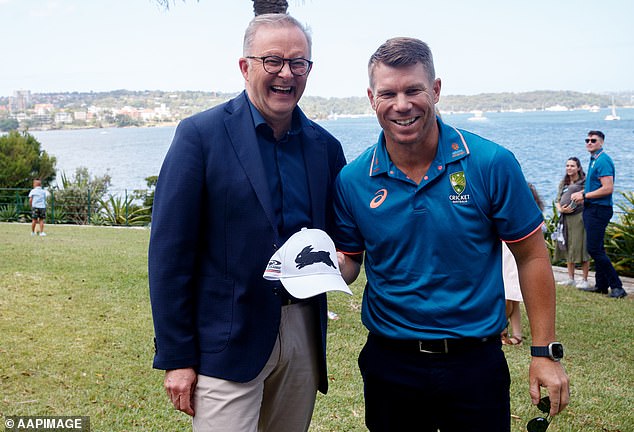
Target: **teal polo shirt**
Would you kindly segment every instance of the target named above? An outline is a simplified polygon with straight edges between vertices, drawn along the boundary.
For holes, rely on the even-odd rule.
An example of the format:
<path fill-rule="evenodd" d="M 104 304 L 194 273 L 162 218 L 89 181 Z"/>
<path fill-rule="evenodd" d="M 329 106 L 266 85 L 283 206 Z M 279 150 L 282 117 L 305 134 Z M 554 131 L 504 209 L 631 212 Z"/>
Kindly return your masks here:
<path fill-rule="evenodd" d="M 535 203 L 518 163 L 511 152 L 496 144 L 471 133 L 448 126 L 438 119 L 440 132 L 437 154 L 426 175 L 418 185 L 402 173 L 390 160 L 382 132 L 377 143 L 340 171 L 335 186 L 335 242 L 339 250 L 351 254 L 365 252 L 365 267 L 367 282 L 362 305 L 362 322 L 373 333 L 394 339 L 434 339 L 490 336 L 500 333 L 506 324 L 500 239 L 511 242 L 523 239 L 541 227 L 543 215 Z"/>
<path fill-rule="evenodd" d="M 598 152 L 591 155 L 585 186 L 585 194 L 599 189 L 602 185 L 599 178 L 611 176 L 615 182 L 615 166 L 610 156 L 602 149 Z M 597 198 L 586 198 L 586 202 L 597 205 L 612 206 L 613 204 L 612 194 Z"/>

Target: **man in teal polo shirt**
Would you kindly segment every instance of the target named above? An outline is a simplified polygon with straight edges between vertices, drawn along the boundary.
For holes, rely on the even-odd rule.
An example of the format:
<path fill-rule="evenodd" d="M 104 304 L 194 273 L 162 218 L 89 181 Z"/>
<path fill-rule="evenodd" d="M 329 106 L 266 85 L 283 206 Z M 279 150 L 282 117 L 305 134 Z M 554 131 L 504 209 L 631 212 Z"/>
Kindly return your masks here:
<path fill-rule="evenodd" d="M 587 248 L 588 252 L 595 262 L 595 287 L 583 288 L 584 291 L 606 294 L 611 287 L 610 298 L 624 298 L 627 294 L 622 286 L 622 282 L 607 255 L 604 246 L 604 238 L 606 229 L 613 215 L 613 203 L 612 196 L 614 188 L 615 174 L 615 167 L 613 161 L 603 148 L 605 136 L 602 131 L 588 131 L 588 136 L 585 141 L 587 149 L 591 155 L 584 191 L 572 194 L 570 198 L 576 202 L 584 204 L 583 220 L 586 231 Z"/>
<path fill-rule="evenodd" d="M 509 151 L 471 133 L 450 127 L 434 114 L 442 83 L 435 76 L 431 52 L 424 42 L 410 38 L 394 38 L 383 44 L 370 59 L 368 96 L 383 130 L 377 143 L 342 170 L 335 185 L 336 240 L 343 276 L 349 283 L 357 277 L 363 252 L 367 279 L 362 308 L 362 320 L 370 333 L 358 360 L 364 383 L 366 426 L 372 431 L 410 430 L 413 424 L 418 431 L 510 431 L 509 373 L 498 335 L 506 325 L 500 239 L 507 242 L 517 261 L 534 347 L 530 371 L 530 394 L 534 404 L 540 400 L 540 386 L 547 388 L 551 401 L 551 416 L 563 410 L 569 401 L 568 379 L 559 361 L 563 354 L 555 336 L 555 284 L 541 229 L 543 217 L 535 203 L 517 161 Z"/>

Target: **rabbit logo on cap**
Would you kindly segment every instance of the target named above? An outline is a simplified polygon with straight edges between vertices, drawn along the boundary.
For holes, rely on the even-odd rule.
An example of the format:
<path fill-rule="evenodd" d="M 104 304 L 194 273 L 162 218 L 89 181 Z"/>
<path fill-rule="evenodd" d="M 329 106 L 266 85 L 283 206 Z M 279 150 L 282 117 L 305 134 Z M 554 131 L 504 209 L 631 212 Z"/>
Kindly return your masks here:
<path fill-rule="evenodd" d="M 271 257 L 263 276 L 266 280 L 280 280 L 287 291 L 295 298 L 303 299 L 330 291 L 341 291 L 351 295 L 352 293 L 343 279 L 339 270 L 334 243 L 323 230 L 303 228 L 288 239 L 280 249 Z"/>

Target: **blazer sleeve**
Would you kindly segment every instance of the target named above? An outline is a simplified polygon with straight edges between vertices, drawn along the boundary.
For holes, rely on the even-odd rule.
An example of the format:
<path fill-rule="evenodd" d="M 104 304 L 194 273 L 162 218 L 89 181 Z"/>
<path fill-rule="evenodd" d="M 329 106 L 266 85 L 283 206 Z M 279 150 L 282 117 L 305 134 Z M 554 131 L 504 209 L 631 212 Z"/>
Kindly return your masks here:
<path fill-rule="evenodd" d="M 162 166 L 155 191 L 148 259 L 149 285 L 155 333 L 155 352 L 154 367 L 160 369 L 171 369 L 197 366 L 199 355 L 195 327 L 195 271 L 201 215 L 202 198 L 204 183 L 204 169 L 200 137 L 194 123 L 187 119 L 180 123 Z"/>

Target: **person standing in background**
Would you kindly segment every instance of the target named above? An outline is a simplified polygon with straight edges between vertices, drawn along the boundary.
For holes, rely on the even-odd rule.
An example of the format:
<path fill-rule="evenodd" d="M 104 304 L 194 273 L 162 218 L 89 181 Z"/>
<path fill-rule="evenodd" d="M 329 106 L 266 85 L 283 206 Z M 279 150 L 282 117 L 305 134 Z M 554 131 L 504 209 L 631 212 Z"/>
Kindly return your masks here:
<path fill-rule="evenodd" d="M 584 288 L 583 291 L 606 294 L 611 287 L 610 298 L 622 298 L 628 295 L 622 287 L 622 282 L 605 251 L 604 242 L 605 231 L 613 215 L 613 204 L 612 195 L 614 190 L 615 176 L 615 166 L 612 160 L 603 148 L 605 136 L 602 131 L 590 130 L 585 140 L 586 148 L 590 153 L 590 161 L 584 191 L 574 192 L 570 198 L 579 205 L 583 204 L 583 222 L 585 226 L 588 252 L 595 262 L 595 287 Z"/>
<path fill-rule="evenodd" d="M 302 301 L 288 295 L 279 281 L 267 281 L 262 276 L 273 253 L 303 227 L 331 230 L 333 224 L 332 193 L 334 180 L 346 161 L 340 143 L 324 129 L 306 117 L 297 104 L 303 94 L 312 65 L 310 34 L 297 20 L 286 14 L 264 14 L 256 16 L 246 28 L 240 68 L 247 90 L 230 101 L 181 121 L 159 174 L 154 202 L 148 262 L 150 293 L 155 333 L 154 368 L 165 370 L 164 387 L 174 407 L 192 416 L 194 431 L 237 432 L 248 431 L 303 432 L 309 429 L 317 391 L 327 392 L 326 349 L 327 306 L 325 293 Z"/>
<path fill-rule="evenodd" d="M 583 202 L 579 203 L 570 199 L 572 194 L 584 190 L 586 175 L 578 158 L 570 157 L 566 163 L 565 169 L 566 173 L 559 185 L 555 206 L 560 215 L 560 223 L 562 227 L 563 241 L 558 240 L 555 246 L 554 257 L 555 261 L 565 260 L 567 264 L 568 279 L 563 285 L 570 286 L 575 286 L 580 289 L 589 289 L 588 277 L 590 256 L 587 251 L 586 242 L 586 235 L 582 215 L 584 208 Z M 582 264 L 582 280 L 576 284 L 574 274 L 576 264 Z"/>
<path fill-rule="evenodd" d="M 31 227 L 31 237 L 36 235 L 36 226 L 40 225 L 37 234 L 41 236 L 45 236 L 44 227 L 46 216 L 46 207 L 47 193 L 42 187 L 41 180 L 37 178 L 33 180 L 33 188 L 29 193 L 29 202 L 31 209 L 31 216 L 32 220 Z"/>
<path fill-rule="evenodd" d="M 501 335 L 502 345 L 521 345 L 523 342 L 523 333 L 521 321 L 521 306 L 522 298 L 518 272 L 516 262 L 512 253 L 504 241 L 502 244 L 502 270 L 504 286 L 506 306 L 506 315 L 508 323 Z"/>

